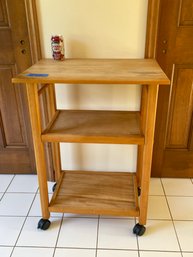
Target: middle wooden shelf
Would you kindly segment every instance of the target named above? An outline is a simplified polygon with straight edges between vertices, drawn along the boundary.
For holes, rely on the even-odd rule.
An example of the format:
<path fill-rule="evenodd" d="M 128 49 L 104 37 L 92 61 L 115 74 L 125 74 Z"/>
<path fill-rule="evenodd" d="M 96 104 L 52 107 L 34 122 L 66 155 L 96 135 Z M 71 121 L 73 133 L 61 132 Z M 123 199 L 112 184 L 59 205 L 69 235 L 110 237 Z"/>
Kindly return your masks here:
<path fill-rule="evenodd" d="M 58 110 L 51 121 L 46 129 L 42 133 L 41 137 L 43 142 L 63 142 L 86 143 L 96 143 L 129 144 L 133 144 L 144 145 L 144 136 L 141 129 L 140 120 L 140 112 L 134 111 L 117 111 L 95 110 Z"/>

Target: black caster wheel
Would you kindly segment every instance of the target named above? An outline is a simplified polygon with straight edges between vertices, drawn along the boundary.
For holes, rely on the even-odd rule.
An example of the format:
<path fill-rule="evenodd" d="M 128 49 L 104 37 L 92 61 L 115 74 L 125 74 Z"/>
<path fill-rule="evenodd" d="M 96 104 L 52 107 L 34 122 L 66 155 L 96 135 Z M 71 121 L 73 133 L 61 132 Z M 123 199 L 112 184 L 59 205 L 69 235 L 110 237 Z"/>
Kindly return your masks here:
<path fill-rule="evenodd" d="M 141 194 L 141 189 L 142 188 L 138 187 L 138 196 L 142 195 Z"/>
<path fill-rule="evenodd" d="M 43 230 L 47 230 L 49 227 L 51 223 L 48 219 L 40 219 L 38 223 L 38 224 L 37 228 Z"/>
<path fill-rule="evenodd" d="M 134 226 L 133 231 L 133 233 L 137 235 L 137 236 L 141 236 L 145 233 L 146 229 L 145 226 L 141 225 L 138 223 Z"/>
<path fill-rule="evenodd" d="M 56 188 L 57 184 L 58 183 L 55 183 L 52 188 L 52 192 L 54 192 Z"/>

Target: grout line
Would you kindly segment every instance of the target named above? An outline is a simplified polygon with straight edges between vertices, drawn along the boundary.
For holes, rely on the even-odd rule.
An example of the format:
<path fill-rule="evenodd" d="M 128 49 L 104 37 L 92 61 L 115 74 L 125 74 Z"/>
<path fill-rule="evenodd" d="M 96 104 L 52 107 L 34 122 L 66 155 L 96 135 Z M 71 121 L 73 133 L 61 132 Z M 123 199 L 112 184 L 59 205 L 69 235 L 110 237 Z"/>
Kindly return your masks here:
<path fill-rule="evenodd" d="M 134 249 L 122 249 L 116 248 L 118 249 L 112 248 L 99 248 L 99 250 L 109 251 L 107 250 L 113 251 L 117 251 L 134 252 L 138 252 L 138 250 Z M 139 251 L 142 252 L 154 252 L 158 253 L 162 252 L 167 253 L 181 253 L 180 251 L 176 251 L 172 250 L 173 251 L 165 250 L 155 250 L 147 249 L 143 249 Z M 54 249 L 54 247 L 36 246 L 17 246 L 14 248 L 25 248 L 44 249 Z M 57 249 L 65 249 L 74 250 L 72 249 L 79 250 L 96 250 L 96 248 L 90 248 L 72 247 L 57 247 Z M 14 246 L 3 245 L 0 245 L 0 247 L 11 248 Z M 183 251 L 183 253 L 193 253 L 193 251 Z"/>
<path fill-rule="evenodd" d="M 140 257 L 140 253 L 139 244 L 138 236 L 136 235 L 135 234 L 137 243 L 138 254 L 138 257 Z M 135 217 L 135 219 L 135 226 L 137 222 L 136 219 Z"/>
<path fill-rule="evenodd" d="M 61 218 L 60 225 L 60 227 L 59 228 L 57 237 L 54 249 L 53 254 L 53 256 L 52 257 L 56 256 L 55 255 L 56 250 L 57 248 L 57 244 L 59 239 L 60 233 L 64 219 L 64 212 Z"/>
<path fill-rule="evenodd" d="M 96 243 L 96 248 L 95 257 L 97 257 L 98 253 L 98 246 L 99 232 L 99 225 L 100 219 L 100 215 L 98 215 L 98 221 L 97 226 L 97 230 Z"/>
<path fill-rule="evenodd" d="M 2 200 L 5 194 L 6 192 L 7 194 L 7 191 L 8 189 L 15 177 L 15 174 L 13 174 L 13 177 L 8 185 L 4 191 L 5 192 L 0 192 L 2 193 L 1 201 Z"/>
<path fill-rule="evenodd" d="M 181 255 L 183 257 L 182 252 L 182 251 L 179 238 L 178 237 L 178 236 L 174 222 L 171 210 L 169 204 L 165 190 L 163 184 L 162 180 L 161 179 L 161 184 L 162 184 L 166 200 L 166 201 L 169 211 L 171 218 L 171 219 L 175 233 L 179 247 Z"/>
<path fill-rule="evenodd" d="M 52 249 L 55 247 L 51 247 L 45 246 L 47 247 L 43 246 L 15 246 L 15 247 L 12 245 L 13 246 L 7 245 L 0 245 L 0 247 L 8 247 L 12 248 L 12 247 L 17 248 L 29 248 L 42 249 L 40 248 L 47 249 Z"/>
<path fill-rule="evenodd" d="M 13 177 L 10 182 L 5 191 L 6 193 L 7 191 L 14 179 L 16 175 L 14 174 L 13 173 Z"/>
<path fill-rule="evenodd" d="M 181 253 L 180 251 L 176 251 L 172 250 L 173 251 L 165 250 L 155 250 L 147 249 L 143 249 L 139 251 L 142 252 L 148 252 L 165 253 Z M 101 248 L 98 250 L 107 251 L 121 251 L 128 252 L 128 253 L 132 251 L 133 252 L 138 252 L 138 250 L 134 249 L 124 249 L 106 248 Z M 32 249 L 30 248 L 37 249 L 54 249 L 54 247 L 36 246 L 17 246 L 14 248 L 27 248 Z M 79 250 L 97 250 L 94 248 L 90 248 L 72 247 L 58 247 L 55 249 L 60 249 Z M 0 245 L 0 247 L 7 247 L 11 248 L 14 246 Z M 183 251 L 183 253 L 193 253 L 193 251 Z"/>
<path fill-rule="evenodd" d="M 142 248 L 141 252 L 150 252 L 163 253 L 182 253 L 180 251 L 176 251 L 162 250 L 148 250 L 144 249 L 144 251 Z"/>
<path fill-rule="evenodd" d="M 17 238 L 13 247 L 13 249 L 11 253 L 10 257 L 14 254 L 13 253 L 18 241 L 23 229 L 25 224 L 28 217 L 28 215 L 33 204 L 35 199 L 36 194 L 35 194 L 29 209 L 27 215 L 26 215 L 22 226 L 19 233 Z"/>
<path fill-rule="evenodd" d="M 128 249 L 124 248 L 126 249 L 120 248 L 99 248 L 96 250 L 103 251 L 121 251 L 132 252 L 130 251 L 135 252 L 137 252 L 138 254 L 139 251 L 135 249 L 130 249 L 126 248 Z M 95 250 L 92 248 L 85 248 L 83 249 L 92 250 L 92 249 Z M 78 247 L 77 249 L 79 249 Z M 149 251 L 148 249 L 147 251 Z"/>
<path fill-rule="evenodd" d="M 36 190 L 35 192 L 6 192 L 6 194 L 36 194 Z"/>
<path fill-rule="evenodd" d="M 65 249 L 74 250 L 72 249 L 79 250 L 96 250 L 96 248 L 92 248 L 91 246 L 91 248 L 81 247 L 56 247 L 56 249 Z M 53 248 L 53 247 L 52 246 L 52 248 Z"/>
<path fill-rule="evenodd" d="M 160 180 L 160 181 L 164 195 L 165 197 L 166 195 L 166 194 L 164 186 L 162 179 L 161 177 Z"/>

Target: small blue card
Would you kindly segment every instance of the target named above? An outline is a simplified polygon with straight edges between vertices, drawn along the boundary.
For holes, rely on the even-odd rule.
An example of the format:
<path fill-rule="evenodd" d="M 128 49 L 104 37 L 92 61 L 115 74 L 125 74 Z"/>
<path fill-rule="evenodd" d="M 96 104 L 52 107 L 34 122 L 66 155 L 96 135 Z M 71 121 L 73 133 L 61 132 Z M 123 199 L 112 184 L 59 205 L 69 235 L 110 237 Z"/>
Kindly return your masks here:
<path fill-rule="evenodd" d="M 42 74 L 28 73 L 30 74 L 26 74 L 26 76 L 31 77 L 48 77 L 48 74 Z"/>

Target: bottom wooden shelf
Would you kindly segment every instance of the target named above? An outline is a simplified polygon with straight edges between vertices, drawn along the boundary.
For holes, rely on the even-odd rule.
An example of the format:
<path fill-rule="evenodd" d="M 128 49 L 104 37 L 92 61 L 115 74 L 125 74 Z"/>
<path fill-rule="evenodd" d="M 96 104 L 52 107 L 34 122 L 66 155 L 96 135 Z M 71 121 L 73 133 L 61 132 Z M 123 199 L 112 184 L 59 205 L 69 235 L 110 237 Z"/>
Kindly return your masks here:
<path fill-rule="evenodd" d="M 49 205 L 49 211 L 52 212 L 74 213 L 85 214 L 106 215 L 127 216 L 139 216 L 138 197 L 136 180 L 135 173 L 121 172 L 102 172 L 80 171 L 63 171 L 61 178 L 57 185 L 55 192 Z"/>

